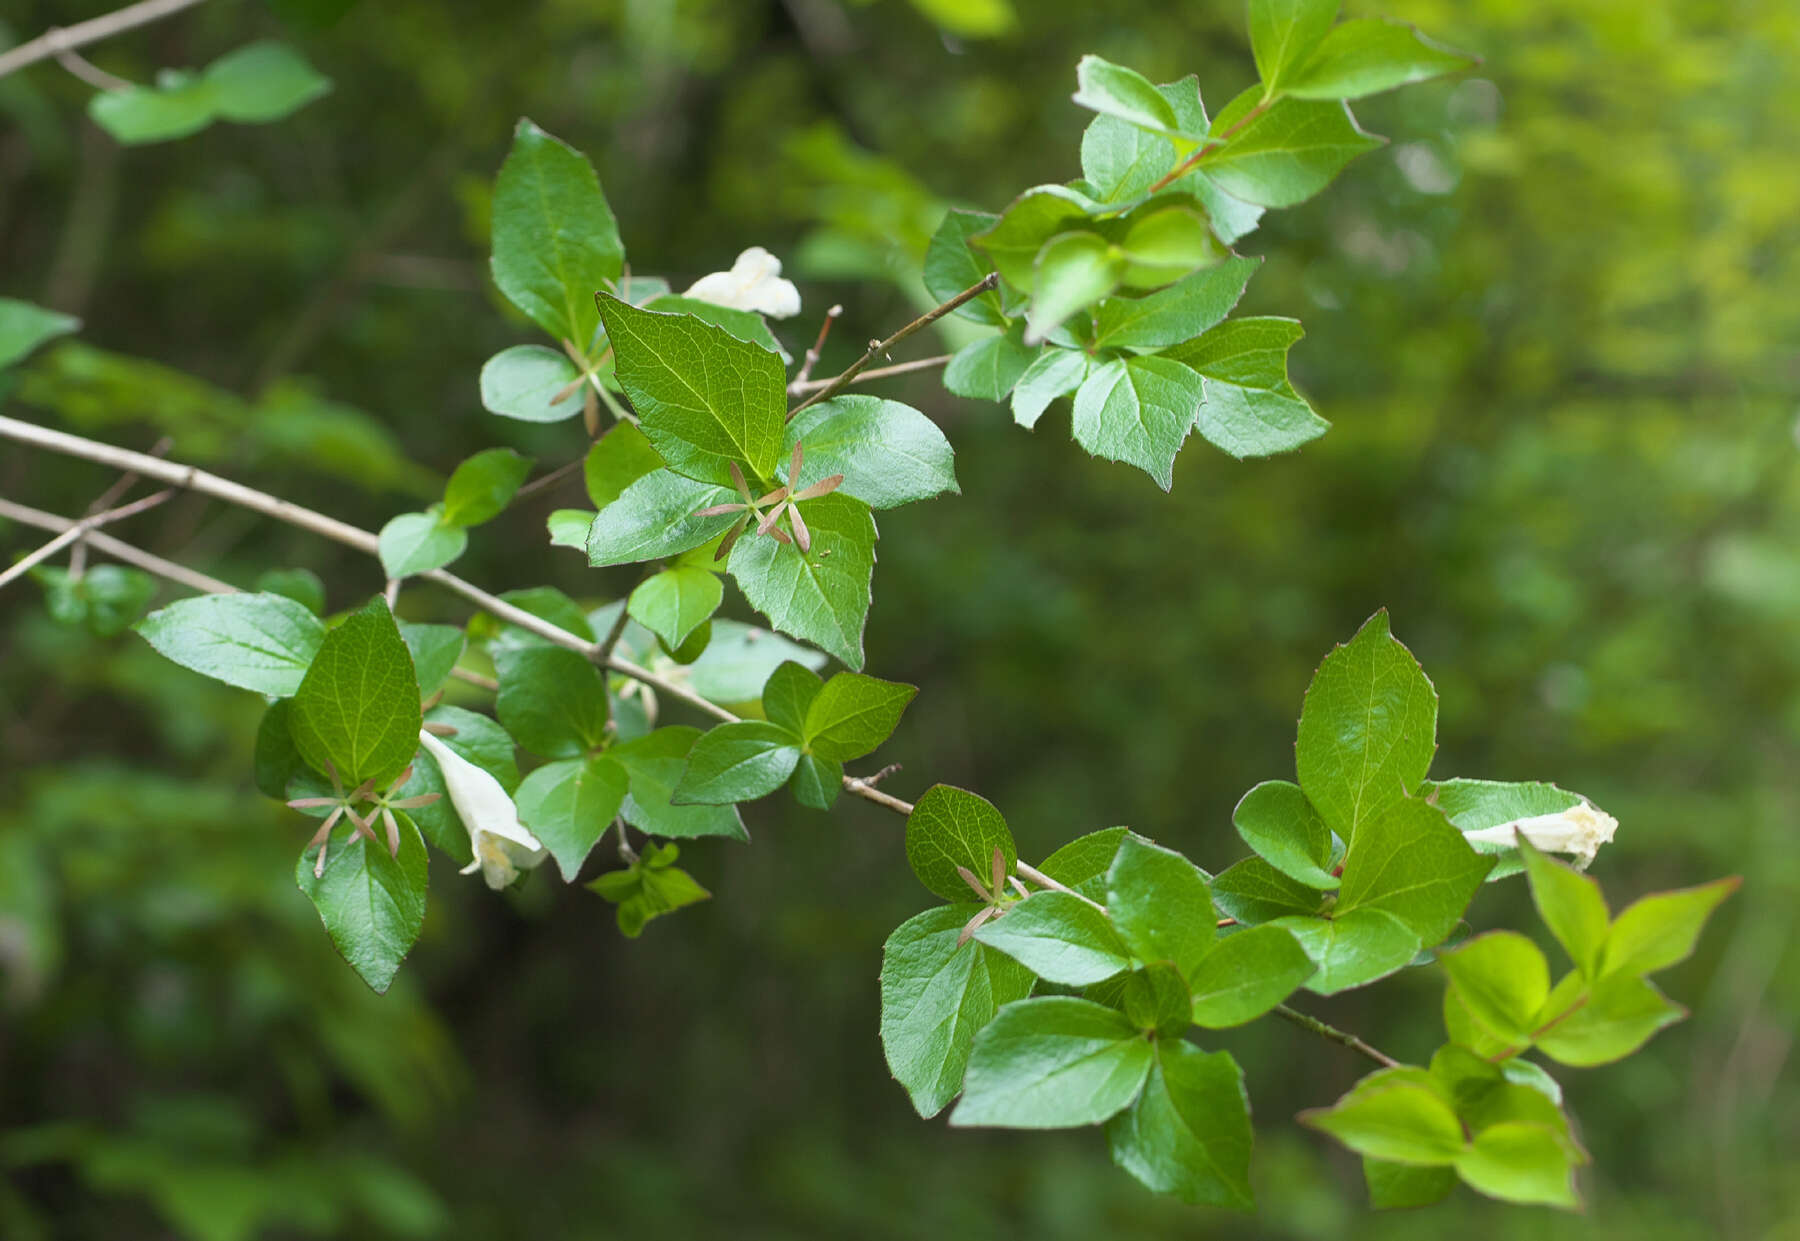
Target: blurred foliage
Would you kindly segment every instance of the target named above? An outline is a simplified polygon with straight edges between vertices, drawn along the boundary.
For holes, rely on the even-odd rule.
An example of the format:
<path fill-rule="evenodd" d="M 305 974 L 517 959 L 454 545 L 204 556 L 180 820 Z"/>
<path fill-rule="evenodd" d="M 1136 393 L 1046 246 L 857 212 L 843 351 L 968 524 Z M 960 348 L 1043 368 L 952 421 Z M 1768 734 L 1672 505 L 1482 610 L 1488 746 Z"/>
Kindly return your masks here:
<path fill-rule="evenodd" d="M 439 875 L 423 939 L 392 993 L 378 1000 L 335 958 L 290 875 L 308 827 L 253 795 L 249 758 L 258 704 L 162 662 L 131 634 L 105 641 L 56 625 L 29 584 L 0 597 L 0 957 L 4 970 L 0 1233 L 10 1237 L 547 1236 L 1439 1237 L 1768 1238 L 1800 1231 L 1799 1019 L 1800 619 L 1800 215 L 1800 12 L 1787 0 L 1395 0 L 1348 9 L 1411 18 L 1487 59 L 1476 75 L 1373 102 L 1366 121 L 1396 140 L 1240 247 L 1268 257 L 1244 309 L 1303 318 L 1294 379 L 1336 426 L 1297 457 L 1247 464 L 1184 453 L 1171 496 L 1068 445 L 1054 410 L 1034 435 L 919 378 L 903 390 L 951 432 L 965 494 L 887 516 L 868 667 L 923 688 L 891 750 L 905 795 L 941 778 L 981 790 L 1005 810 L 1030 857 L 1086 829 L 1122 821 L 1220 866 L 1239 855 L 1228 813 L 1243 788 L 1290 772 L 1293 707 L 1317 657 L 1379 604 L 1439 681 L 1444 772 L 1564 781 L 1624 823 L 1596 870 L 1615 898 L 1737 871 L 1749 882 L 1669 987 L 1696 1011 L 1629 1062 L 1567 1086 L 1598 1172 L 1589 1217 L 1550 1218 L 1469 1198 L 1399 1217 L 1366 1214 L 1356 1162 L 1280 1118 L 1334 1097 L 1362 1068 L 1341 1050 L 1265 1022 L 1229 1036 L 1264 1124 L 1255 1222 L 1158 1201 L 1109 1169 L 1085 1134 L 954 1133 L 919 1121 L 885 1073 L 874 1029 L 880 940 L 925 900 L 900 862 L 898 824 L 861 805 L 813 816 L 774 800 L 751 817 L 754 846 L 696 845 L 681 857 L 715 898 L 624 941 L 601 900 L 544 872 L 505 900 Z M 305 4 L 215 4 L 88 49 L 102 69 L 140 81 L 276 34 L 336 82 L 335 92 L 273 128 L 216 127 L 177 144 L 122 150 L 81 118 L 90 90 L 49 62 L 0 81 L 0 291 L 82 316 L 82 337 L 40 353 L 6 397 L 8 410 L 143 448 L 168 432 L 176 452 L 372 528 L 433 490 L 433 472 L 500 440 L 553 464 L 579 454 L 579 431 L 492 419 L 476 400 L 479 364 L 520 332 L 485 279 L 487 190 L 516 117 L 526 114 L 594 156 L 635 262 L 681 284 L 759 243 L 790 259 L 809 306 L 785 342 L 797 354 L 832 300 L 849 307 L 821 370 L 912 312 L 918 256 L 944 202 L 997 208 L 1022 185 L 1070 176 L 1084 114 L 1068 103 L 1076 57 L 1091 50 L 1163 80 L 1196 71 L 1215 107 L 1253 77 L 1237 3 L 1122 3 L 1009 5 L 795 0 L 555 0 L 496 7 Z M 341 609 L 379 588 L 374 562 L 244 514 L 182 498 L 126 534 L 242 585 L 270 566 L 313 569 Z M 494 590 L 545 581 L 597 600 L 631 585 L 545 547 L 543 516 L 580 495 L 576 479 L 485 526 L 463 568 Z M 1428 970 L 1317 1008 L 1403 1058 L 1435 1045 L 1440 982 Z M 93 467 L 6 448 L 0 494 L 77 512 L 110 481 Z M 108 7 L 24 1 L 5 18 L 19 38 Z M 1523 885 L 1498 884 L 1477 899 L 1475 924 L 1529 925 Z M 456 614 L 422 587 L 402 600 L 416 620 Z M 345 486 L 349 461 L 382 463 L 377 490 Z"/>

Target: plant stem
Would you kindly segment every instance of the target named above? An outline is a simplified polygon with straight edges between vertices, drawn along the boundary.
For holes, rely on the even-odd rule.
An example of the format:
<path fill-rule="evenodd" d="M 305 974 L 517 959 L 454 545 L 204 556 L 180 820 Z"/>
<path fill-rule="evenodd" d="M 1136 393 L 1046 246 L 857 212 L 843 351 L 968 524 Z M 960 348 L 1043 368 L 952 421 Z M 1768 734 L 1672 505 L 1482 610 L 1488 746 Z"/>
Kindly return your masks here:
<path fill-rule="evenodd" d="M 976 297 L 996 287 L 1001 277 L 995 272 L 925 313 L 884 340 L 872 341 L 867 351 L 848 368 L 789 412 L 790 419 L 805 408 L 831 397 L 848 385 L 877 357 L 885 353 L 895 345 Z"/>
<path fill-rule="evenodd" d="M 54 538 L 0 572 L 0 588 L 26 574 L 31 568 L 54 555 L 68 545 L 75 543 L 95 527 L 129 517 L 166 501 L 174 492 L 166 490 L 129 504 L 86 517 L 72 523 Z"/>
<path fill-rule="evenodd" d="M 945 354 L 862 371 L 851 380 L 851 384 L 859 384 L 875 380 L 924 370 L 946 365 L 954 355 Z M 799 395 L 828 387 L 835 380 L 798 379 L 788 387 L 791 395 Z"/>
<path fill-rule="evenodd" d="M 66 28 L 51 28 L 43 34 L 0 55 L 0 78 L 32 64 L 166 17 L 199 3 L 201 0 L 142 0 L 142 2 Z"/>
<path fill-rule="evenodd" d="M 1022 861 L 1016 861 L 1014 868 L 1017 874 L 1045 888 L 1073 896 L 1105 914 L 1106 910 L 1105 906 L 1077 892 L 1026 863 Z"/>
<path fill-rule="evenodd" d="M 149 553 L 97 530 L 90 530 L 82 541 L 83 545 L 158 576 L 203 593 L 238 593 L 237 587 Z M 76 521 L 5 500 L 0 498 L 0 517 L 45 530 L 66 531 L 76 527 Z"/>
<path fill-rule="evenodd" d="M 1215 138 L 1210 138 L 1193 154 L 1156 182 L 1145 192 L 1146 196 L 1154 194 L 1180 178 L 1208 157 L 1228 144 L 1229 140 L 1247 125 L 1267 111 L 1273 100 L 1261 101 L 1229 128 Z"/>
<path fill-rule="evenodd" d="M 812 370 L 818 361 L 823 347 L 832 326 L 843 311 L 842 305 L 835 304 L 827 310 L 814 344 L 804 355 L 801 366 L 794 380 L 788 387 L 788 395 L 797 397 L 807 390 Z"/>
<path fill-rule="evenodd" d="M 1380 1051 L 1358 1037 L 1283 1004 L 1275 1006 L 1271 1011 L 1293 1024 L 1356 1051 L 1375 1062 L 1389 1068 L 1401 1067 L 1400 1062 Z"/>

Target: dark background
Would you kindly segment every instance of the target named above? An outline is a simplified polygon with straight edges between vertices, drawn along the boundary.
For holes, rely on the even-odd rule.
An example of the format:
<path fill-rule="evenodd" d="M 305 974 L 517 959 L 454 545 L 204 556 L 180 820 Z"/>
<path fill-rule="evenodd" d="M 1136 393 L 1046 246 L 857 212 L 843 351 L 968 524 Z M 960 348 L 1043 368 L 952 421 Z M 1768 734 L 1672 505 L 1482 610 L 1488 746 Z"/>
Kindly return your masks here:
<path fill-rule="evenodd" d="M 947 428 L 965 493 L 883 515 L 868 670 L 922 687 L 884 760 L 907 798 L 939 779 L 979 790 L 1003 808 L 1030 859 L 1089 829 L 1124 822 L 1217 868 L 1242 854 L 1228 812 L 1251 783 L 1291 775 L 1293 723 L 1317 658 L 1384 604 L 1442 693 L 1438 774 L 1554 780 L 1588 794 L 1623 824 L 1595 867 L 1616 909 L 1641 892 L 1741 872 L 1748 882 L 1665 987 L 1696 1012 L 1621 1066 L 1559 1072 L 1595 1164 L 1585 1217 L 1501 1207 L 1468 1194 L 1420 1214 L 1369 1215 L 1355 1161 L 1290 1121 L 1362 1074 L 1351 1053 L 1268 1021 L 1217 1039 L 1243 1061 L 1259 1123 L 1254 1220 L 1159 1201 L 1112 1168 L 1098 1134 L 958 1133 L 918 1119 L 885 1071 L 875 1030 L 880 943 L 928 899 L 902 864 L 898 819 L 860 803 L 813 815 L 776 796 L 748 811 L 754 845 L 694 844 L 682 858 L 716 898 L 622 940 L 600 898 L 543 870 L 503 898 L 439 865 L 424 935 L 390 995 L 377 999 L 338 961 L 290 876 L 309 826 L 252 791 L 248 758 L 259 702 L 166 664 L 130 634 L 104 643 L 52 623 L 29 582 L 0 596 L 0 1234 L 10 1237 L 1200 1237 L 1776 1238 L 1800 1230 L 1800 1076 L 1794 1068 L 1800 805 L 1800 212 L 1800 17 L 1788 0 L 1394 0 L 1348 11 L 1396 14 L 1486 59 L 1474 74 L 1359 104 L 1364 124 L 1394 141 L 1239 247 L 1268 257 L 1244 309 L 1302 318 L 1293 375 L 1335 429 L 1297 456 L 1239 465 L 1193 440 L 1165 498 L 1137 471 L 1085 458 L 1053 411 L 1033 434 L 923 378 L 890 386 Z M 88 89 L 49 61 L 0 82 L 0 292 L 81 314 L 86 327 L 7 382 L 4 411 L 140 449 L 169 433 L 175 453 L 370 528 L 427 500 L 457 460 L 499 442 L 559 465 L 584 449 L 579 423 L 534 428 L 483 413 L 475 379 L 486 356 L 537 336 L 485 279 L 487 196 L 516 117 L 527 115 L 593 157 L 638 271 L 686 283 L 758 243 L 787 259 L 808 311 L 779 329 L 798 355 L 833 300 L 849 307 L 823 371 L 916 311 L 923 244 L 949 202 L 997 208 L 1025 185 L 1074 177 L 1084 113 L 1069 103 L 1075 59 L 1092 50 L 1163 80 L 1196 71 L 1214 109 L 1254 77 L 1238 3 L 1017 3 L 1028 24 L 986 39 L 955 32 L 990 4 L 719 0 L 359 5 L 325 31 L 285 25 L 262 4 L 217 2 L 89 50 L 97 64 L 138 81 L 272 33 L 299 45 L 337 88 L 287 121 L 123 150 L 83 119 Z M 274 565 L 312 568 L 342 609 L 380 589 L 374 561 L 239 511 L 185 497 L 122 532 L 243 586 Z M 634 580 L 544 545 L 546 512 L 582 502 L 579 485 L 534 496 L 479 533 L 458 571 L 496 590 L 547 582 L 599 602 Z M 1441 1042 L 1440 978 L 1424 969 L 1309 1008 L 1410 1059 Z M 100 469 L 0 445 L 0 494 L 76 513 L 110 481 Z M 104 10 L 96 4 L 11 3 L 3 19 L 18 39 Z M 1517 881 L 1483 890 L 1470 922 L 1537 929 Z M 413 619 L 461 619 L 458 600 L 415 585 L 401 599 Z M 9 529 L 8 555 L 43 537 Z"/>

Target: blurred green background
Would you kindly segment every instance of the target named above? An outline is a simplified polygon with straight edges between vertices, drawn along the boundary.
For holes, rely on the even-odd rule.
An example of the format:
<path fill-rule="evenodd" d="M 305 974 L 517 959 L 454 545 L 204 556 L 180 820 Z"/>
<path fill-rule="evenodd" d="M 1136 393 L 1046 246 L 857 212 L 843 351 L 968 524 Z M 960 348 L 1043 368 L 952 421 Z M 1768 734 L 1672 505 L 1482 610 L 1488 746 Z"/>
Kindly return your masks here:
<path fill-rule="evenodd" d="M 1244 308 L 1303 319 L 1294 377 L 1335 428 L 1297 456 L 1238 465 L 1194 440 L 1166 498 L 1135 470 L 1085 458 L 1053 412 L 1033 435 L 923 379 L 891 385 L 949 431 L 966 495 L 884 514 L 868 669 L 923 687 L 885 760 L 903 797 L 939 779 L 980 790 L 1005 810 L 1030 858 L 1092 828 L 1124 822 L 1217 868 L 1241 855 L 1228 812 L 1251 783 L 1292 774 L 1292 725 L 1317 658 L 1383 604 L 1443 694 L 1439 774 L 1561 781 L 1622 820 L 1595 869 L 1612 900 L 1739 871 L 1748 883 L 1665 986 L 1695 1013 L 1621 1066 L 1561 1073 L 1594 1166 L 1585 1217 L 1502 1207 L 1466 1194 L 1418 1214 L 1368 1214 L 1356 1163 L 1289 1119 L 1334 1097 L 1367 1067 L 1343 1050 L 1269 1021 L 1231 1033 L 1260 1123 L 1254 1220 L 1157 1200 L 1111 1167 L 1099 1135 L 955 1132 L 918 1118 L 886 1074 L 876 1034 L 879 946 L 927 898 L 902 865 L 897 820 L 859 803 L 812 815 L 777 795 L 749 812 L 754 845 L 697 844 L 682 857 L 716 898 L 623 941 L 599 898 L 544 871 L 503 898 L 441 866 L 424 935 L 390 995 L 376 999 L 336 958 L 291 873 L 310 826 L 253 792 L 248 757 L 260 703 L 167 664 L 130 634 L 103 642 L 54 624 L 30 583 L 0 596 L 0 1235 L 10 1238 L 514 1237 L 1771 1238 L 1800 1236 L 1800 953 L 1800 295 L 1800 10 L 1789 0 L 1353 0 L 1350 15 L 1394 14 L 1486 59 L 1476 73 L 1359 105 L 1364 125 L 1393 139 L 1308 206 L 1278 215 L 1239 248 L 1268 257 Z M 327 29 L 287 23 L 261 3 L 220 1 L 89 50 L 98 65 L 140 81 L 272 33 L 299 45 L 337 89 L 288 121 L 122 150 L 83 119 L 89 89 L 49 62 L 0 81 L 0 292 L 81 314 L 81 336 L 37 355 L 3 394 L 5 412 L 141 448 L 168 433 L 175 453 L 371 527 L 419 503 L 462 456 L 504 442 L 558 465 L 583 450 L 579 423 L 532 427 L 483 413 L 475 378 L 487 355 L 535 336 L 485 279 L 487 194 L 517 116 L 528 115 L 594 158 L 638 272 L 688 281 L 758 243 L 786 258 L 809 309 L 781 330 L 797 355 L 833 300 L 849 307 L 823 371 L 918 306 L 917 261 L 947 202 L 997 208 L 1025 185 L 1077 175 L 1073 63 L 1091 50 L 1164 80 L 1195 71 L 1215 108 L 1253 78 L 1238 2 L 619 0 L 357 5 Z M 184 497 L 125 533 L 243 586 L 274 565 L 316 570 L 340 609 L 380 589 L 375 562 L 242 512 Z M 581 502 L 579 484 L 533 497 L 478 534 L 459 571 L 496 590 L 549 581 L 586 600 L 615 596 L 634 579 L 546 547 L 545 513 Z M 1309 1008 L 1408 1058 L 1440 1042 L 1440 979 L 1426 969 Z M 99 469 L 0 446 L 0 495 L 76 513 L 110 481 Z M 15 40 L 110 7 L 12 0 L 3 17 Z M 1484 890 L 1470 921 L 1535 928 L 1517 882 Z M 456 600 L 416 586 L 402 600 L 413 618 L 460 618 Z M 7 556 L 42 537 L 9 529 Z"/>

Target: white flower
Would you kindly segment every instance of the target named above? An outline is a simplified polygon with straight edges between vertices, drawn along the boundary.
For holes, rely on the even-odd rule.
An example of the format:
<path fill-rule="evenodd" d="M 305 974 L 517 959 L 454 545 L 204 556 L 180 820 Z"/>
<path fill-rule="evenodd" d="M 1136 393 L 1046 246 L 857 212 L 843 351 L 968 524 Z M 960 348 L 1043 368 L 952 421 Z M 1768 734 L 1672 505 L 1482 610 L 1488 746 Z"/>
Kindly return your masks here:
<path fill-rule="evenodd" d="M 757 312 L 778 319 L 797 315 L 801 308 L 799 293 L 790 281 L 780 278 L 781 262 L 763 247 L 751 247 L 739 255 L 730 271 L 713 273 L 703 277 L 685 291 L 684 296 L 726 307 Z"/>
<path fill-rule="evenodd" d="M 515 805 L 497 779 L 487 771 L 463 758 L 428 732 L 420 732 L 420 741 L 440 769 L 451 803 L 469 833 L 474 860 L 460 873 L 467 874 L 480 870 L 489 887 L 497 891 L 511 884 L 521 869 L 529 869 L 542 863 L 548 854 L 544 847 L 519 821 Z"/>
<path fill-rule="evenodd" d="M 1571 854 L 1578 869 L 1584 869 L 1595 857 L 1600 845 L 1611 841 L 1618 826 L 1617 820 L 1585 801 L 1563 811 L 1515 820 L 1492 827 L 1465 833 L 1465 839 L 1474 844 L 1514 845 L 1521 835 L 1539 850 Z"/>

